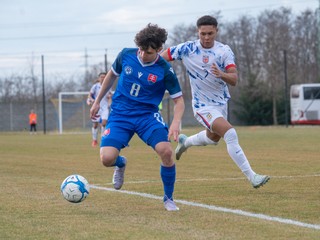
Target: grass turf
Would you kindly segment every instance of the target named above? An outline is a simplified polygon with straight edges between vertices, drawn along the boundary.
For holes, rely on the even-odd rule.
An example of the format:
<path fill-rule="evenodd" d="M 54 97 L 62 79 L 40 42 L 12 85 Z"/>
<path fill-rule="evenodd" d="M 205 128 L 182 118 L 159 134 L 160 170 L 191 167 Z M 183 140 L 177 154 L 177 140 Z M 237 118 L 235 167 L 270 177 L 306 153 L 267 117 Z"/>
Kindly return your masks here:
<path fill-rule="evenodd" d="M 108 191 L 92 188 L 87 199 L 79 204 L 72 204 L 63 199 L 60 192 L 60 184 L 70 174 L 78 173 L 86 177 L 90 184 L 107 188 L 112 188 L 111 180 L 113 171 L 102 166 L 99 160 L 99 148 L 92 148 L 90 132 L 83 134 L 44 134 L 31 135 L 24 133 L 1 133 L 0 138 L 0 239 L 226 239 L 320 239 L 320 230 L 224 212 L 178 203 L 180 212 L 166 212 L 160 199 L 155 199 L 118 192 Z M 225 143 L 221 141 L 218 146 L 192 147 L 176 162 L 177 170 L 177 178 L 174 197 L 178 200 L 259 214 L 291 220 L 319 226 L 320 194 L 319 190 L 320 168 L 320 127 L 236 127 L 241 145 L 255 172 L 272 176 L 270 182 L 258 189 L 253 188 L 227 154 Z M 163 193 L 159 172 L 160 161 L 152 149 L 135 136 L 130 143 L 130 147 L 120 152 L 128 158 L 128 163 L 123 190 L 154 195 L 161 197 Z M 201 129 L 189 128 L 181 131 L 188 135 L 195 133 Z M 174 149 L 177 143 L 171 143 Z"/>

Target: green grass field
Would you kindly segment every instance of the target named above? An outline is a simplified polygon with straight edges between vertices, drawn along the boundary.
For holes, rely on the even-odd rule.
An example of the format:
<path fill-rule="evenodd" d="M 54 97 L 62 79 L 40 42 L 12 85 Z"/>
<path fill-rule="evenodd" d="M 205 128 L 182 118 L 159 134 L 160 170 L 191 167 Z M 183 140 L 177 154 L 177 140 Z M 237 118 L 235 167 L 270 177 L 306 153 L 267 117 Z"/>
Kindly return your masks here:
<path fill-rule="evenodd" d="M 128 158 L 125 181 L 122 191 L 113 191 L 111 181 L 113 169 L 103 167 L 99 159 L 99 148 L 91 148 L 91 134 L 54 134 L 2 133 L 0 137 L 0 239 L 118 239 L 183 239 L 224 239 L 320 239 L 320 127 L 236 127 L 240 142 L 254 170 L 258 173 L 271 175 L 271 181 L 258 190 L 253 188 L 227 154 L 225 143 L 222 140 L 218 146 L 192 147 L 177 162 L 177 179 L 174 196 L 180 208 L 179 212 L 166 212 L 161 199 L 163 191 L 159 173 L 160 162 L 153 150 L 136 137 L 131 140 L 130 147 L 121 152 Z M 80 204 L 73 204 L 64 200 L 60 192 L 60 185 L 67 176 L 76 173 L 80 174 L 87 178 L 92 187 L 88 198 Z M 200 129 L 183 129 L 183 133 L 190 135 Z M 174 149 L 177 143 L 172 143 Z"/>

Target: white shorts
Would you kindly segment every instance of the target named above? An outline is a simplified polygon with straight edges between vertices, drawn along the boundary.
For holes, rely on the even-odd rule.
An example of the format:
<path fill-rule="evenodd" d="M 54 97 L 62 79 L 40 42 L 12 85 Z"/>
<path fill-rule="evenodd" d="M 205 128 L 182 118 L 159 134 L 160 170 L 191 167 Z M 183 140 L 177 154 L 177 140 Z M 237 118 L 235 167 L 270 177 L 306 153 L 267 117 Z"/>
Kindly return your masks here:
<path fill-rule="evenodd" d="M 210 131 L 211 131 L 211 127 L 213 123 L 217 118 L 222 117 L 225 119 L 227 119 L 228 111 L 228 106 L 226 103 L 225 105 L 219 106 L 210 106 L 202 107 L 197 109 L 193 109 L 194 111 L 194 115 L 198 122 Z"/>
<path fill-rule="evenodd" d="M 100 108 L 100 111 L 99 109 L 98 114 L 100 117 L 96 119 L 92 119 L 92 122 L 101 122 L 103 120 L 107 120 L 109 115 L 109 107 L 104 107 L 106 108 Z"/>
<path fill-rule="evenodd" d="M 100 109 L 100 118 L 103 120 L 107 120 L 109 116 L 109 107 L 105 106 L 107 107 L 101 108 Z"/>

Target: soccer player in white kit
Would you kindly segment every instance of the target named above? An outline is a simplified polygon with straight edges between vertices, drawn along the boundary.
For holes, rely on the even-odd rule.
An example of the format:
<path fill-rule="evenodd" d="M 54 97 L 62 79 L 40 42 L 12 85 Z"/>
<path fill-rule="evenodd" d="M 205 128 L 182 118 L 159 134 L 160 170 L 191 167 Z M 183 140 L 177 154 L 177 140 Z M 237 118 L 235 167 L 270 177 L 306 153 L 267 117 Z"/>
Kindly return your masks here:
<path fill-rule="evenodd" d="M 98 134 L 98 126 L 100 122 L 101 124 L 101 135 L 104 132 L 107 121 L 109 114 L 109 108 L 111 100 L 112 95 L 110 90 L 102 99 L 100 105 L 100 109 L 98 113 L 100 117 L 96 119 L 92 119 L 92 124 L 93 122 L 92 129 L 92 147 L 94 147 L 98 145 L 98 140 L 97 142 Z M 92 86 L 88 95 L 87 102 L 88 105 L 92 105 L 99 93 L 101 86 L 106 75 L 106 72 L 100 72 L 98 76 L 98 81 Z"/>
<path fill-rule="evenodd" d="M 237 70 L 234 58 L 234 54 L 229 46 L 215 40 L 218 32 L 218 24 L 216 19 L 211 16 L 207 15 L 198 19 L 197 26 L 199 39 L 194 41 L 189 41 L 173 46 L 162 52 L 162 57 L 169 61 L 177 60 L 181 60 L 185 66 L 189 77 L 192 93 L 192 104 L 194 115 L 198 122 L 204 126 L 205 130 L 188 137 L 183 134 L 179 134 L 179 142 L 176 151 L 176 159 L 179 160 L 181 156 L 189 147 L 194 146 L 216 145 L 222 137 L 226 143 L 228 154 L 249 180 L 254 188 L 258 188 L 266 183 L 270 178 L 269 176 L 256 174 L 252 169 L 248 160 L 238 141 L 238 137 L 236 131 L 227 119 L 227 103 L 230 98 L 230 96 L 227 84 L 235 86 L 238 78 Z"/>

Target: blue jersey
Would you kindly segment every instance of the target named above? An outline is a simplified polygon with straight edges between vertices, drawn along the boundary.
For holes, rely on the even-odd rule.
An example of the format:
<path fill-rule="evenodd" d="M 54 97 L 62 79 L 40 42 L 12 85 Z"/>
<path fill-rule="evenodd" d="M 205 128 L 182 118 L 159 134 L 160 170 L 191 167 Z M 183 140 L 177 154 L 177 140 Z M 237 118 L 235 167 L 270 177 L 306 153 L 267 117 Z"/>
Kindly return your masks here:
<path fill-rule="evenodd" d="M 159 55 L 154 62 L 145 64 L 146 63 L 141 62 L 138 56 L 138 48 L 124 48 L 118 55 L 112 66 L 112 70 L 115 75 L 119 76 L 117 87 L 112 99 L 111 110 L 124 115 L 142 115 L 144 114 L 158 111 L 158 107 L 163 98 L 165 92 L 167 89 L 172 99 L 182 95 L 181 89 L 177 78 L 170 64 L 167 62 Z"/>

